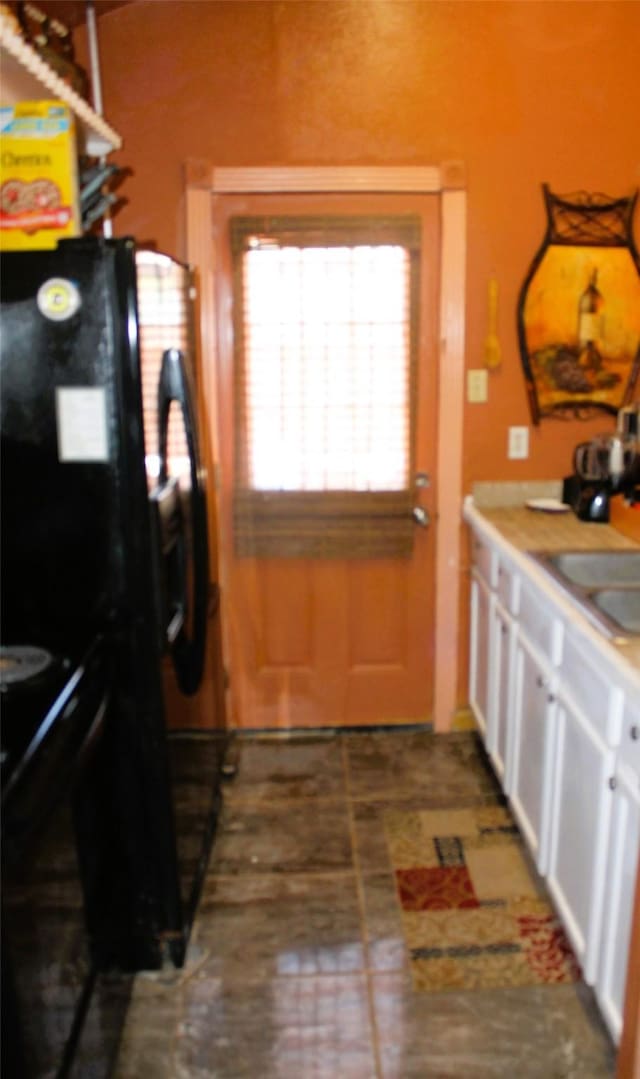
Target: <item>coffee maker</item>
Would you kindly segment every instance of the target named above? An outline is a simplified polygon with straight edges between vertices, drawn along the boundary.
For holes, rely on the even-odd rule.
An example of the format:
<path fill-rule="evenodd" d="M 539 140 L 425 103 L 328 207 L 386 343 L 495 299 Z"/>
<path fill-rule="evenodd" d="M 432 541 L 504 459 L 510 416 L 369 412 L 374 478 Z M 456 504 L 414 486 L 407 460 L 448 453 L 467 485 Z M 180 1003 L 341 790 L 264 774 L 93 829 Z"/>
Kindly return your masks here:
<path fill-rule="evenodd" d="M 617 418 L 617 433 L 625 445 L 635 450 L 636 456 L 640 450 L 640 402 L 627 406 L 619 410 Z"/>
<path fill-rule="evenodd" d="M 634 501 L 640 482 L 640 402 L 621 409 L 618 414 L 615 434 L 601 434 L 590 441 L 578 444 L 574 452 L 574 473 L 563 481 L 563 501 L 571 506 L 579 519 L 594 522 L 609 522 L 610 496 L 620 493 Z"/>
<path fill-rule="evenodd" d="M 571 507 L 578 518 L 585 521 L 607 523 L 610 516 L 610 491 L 606 482 L 583 477 L 575 473 L 564 478 L 562 500 Z"/>

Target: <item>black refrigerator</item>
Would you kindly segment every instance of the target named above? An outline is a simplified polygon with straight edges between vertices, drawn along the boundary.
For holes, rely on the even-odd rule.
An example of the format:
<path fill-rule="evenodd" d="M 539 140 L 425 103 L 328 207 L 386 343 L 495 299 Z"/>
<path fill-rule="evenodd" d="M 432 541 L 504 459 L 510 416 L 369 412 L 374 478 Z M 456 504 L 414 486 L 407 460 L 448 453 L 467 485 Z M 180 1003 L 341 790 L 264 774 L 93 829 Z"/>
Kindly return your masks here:
<path fill-rule="evenodd" d="M 218 590 L 209 555 L 207 497 L 196 405 L 194 282 L 189 268 L 164 255 L 139 249 L 134 241 L 87 238 L 60 242 L 55 250 L 5 253 L 1 256 L 0 389 L 2 449 L 0 699 L 2 709 L 3 979 L 10 1025 L 29 1043 L 48 1025 L 32 1017 L 52 999 L 51 985 L 42 986 L 42 969 L 53 979 L 58 964 L 66 1018 L 58 1020 L 55 1045 L 43 1045 L 40 1056 L 59 1055 L 59 1075 L 66 1074 L 99 971 L 154 969 L 182 962 L 215 827 L 225 739 L 221 696 L 202 675 L 218 633 Z M 77 899 L 68 901 L 79 927 L 65 953 L 55 957 L 53 939 L 61 940 L 60 920 L 51 934 L 42 929 L 49 902 L 37 900 L 49 885 L 25 879 L 25 867 L 49 864 L 54 877 L 63 862 L 75 879 Z M 186 728 L 180 702 L 206 693 L 200 708 L 206 730 L 195 735 Z M 70 836 L 65 853 L 55 852 L 63 834 Z M 36 1060 L 25 1064 L 25 1074 L 39 1074 Z M 42 956 L 28 941 L 35 931 Z M 196 784 L 197 804 L 187 794 Z M 58 812 L 65 825 L 52 826 Z"/>

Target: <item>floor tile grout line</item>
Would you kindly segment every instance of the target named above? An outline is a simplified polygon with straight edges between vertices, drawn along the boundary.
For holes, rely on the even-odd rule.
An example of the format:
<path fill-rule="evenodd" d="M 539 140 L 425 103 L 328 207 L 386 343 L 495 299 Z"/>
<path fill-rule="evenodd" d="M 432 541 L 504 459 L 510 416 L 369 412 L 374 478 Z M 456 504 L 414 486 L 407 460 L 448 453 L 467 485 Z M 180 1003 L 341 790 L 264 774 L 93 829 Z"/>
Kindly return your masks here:
<path fill-rule="evenodd" d="M 405 965 L 398 965 L 380 968 L 366 966 L 349 969 L 317 971 L 298 971 L 278 973 L 272 980 L 280 983 L 303 982 L 314 983 L 322 981 L 335 982 L 342 980 L 351 981 L 365 977 L 385 979 L 390 976 L 405 975 L 409 973 Z M 193 968 L 181 968 L 173 980 L 169 980 L 152 982 L 149 978 L 140 978 L 145 987 L 145 998 L 149 1000 L 166 996 L 182 989 L 199 974 L 199 966 L 196 962 Z M 253 978 L 243 975 L 228 977 L 228 985 L 259 985 L 265 983 L 262 974 Z M 211 953 L 201 956 L 200 966 L 208 961 Z M 150 972 L 142 971 L 133 977 L 148 975 Z"/>
<path fill-rule="evenodd" d="M 234 794 L 231 798 L 227 798 L 226 805 L 232 808 L 243 809 L 277 810 L 281 808 L 284 810 L 311 804 L 320 807 L 342 807 L 346 800 L 344 796 L 313 796 L 281 797 L 267 798 L 259 796 Z"/>
<path fill-rule="evenodd" d="M 218 881 L 222 883 L 233 882 L 247 882 L 283 880 L 288 880 L 292 878 L 313 881 L 340 879 L 346 880 L 354 876 L 356 872 L 354 868 L 332 869 L 315 871 L 291 869 L 281 870 L 271 868 L 260 871 L 248 872 L 209 872 L 205 879 L 207 884 L 213 881 Z"/>
<path fill-rule="evenodd" d="M 374 996 L 369 949 L 369 942 L 364 893 L 357 841 L 356 827 L 351 798 L 351 774 L 348 747 L 346 739 L 341 739 L 344 778 L 347 800 L 348 821 L 356 883 L 356 890 L 361 926 L 361 933 L 364 956 L 364 974 L 366 981 L 368 1003 L 372 1040 L 372 1048 L 376 1073 L 376 1079 L 383 1079 L 379 1039 Z"/>
<path fill-rule="evenodd" d="M 259 796 L 237 794 L 225 800 L 225 805 L 234 809 L 289 809 L 293 807 L 312 804 L 319 807 L 333 806 L 342 807 L 347 800 L 345 796 L 314 796 L 266 798 Z M 392 806 L 419 803 L 421 807 L 425 806 L 424 800 L 414 795 L 407 796 L 405 788 L 401 790 L 380 791 L 349 795 L 349 802 L 358 805 L 387 805 Z M 452 808 L 460 806 L 460 801 L 464 801 L 462 808 L 493 803 L 501 799 L 501 795 L 490 788 L 485 792 L 477 792 L 469 793 L 466 789 L 454 794 L 448 794 L 446 800 L 433 805 L 426 805 L 426 809 Z"/>

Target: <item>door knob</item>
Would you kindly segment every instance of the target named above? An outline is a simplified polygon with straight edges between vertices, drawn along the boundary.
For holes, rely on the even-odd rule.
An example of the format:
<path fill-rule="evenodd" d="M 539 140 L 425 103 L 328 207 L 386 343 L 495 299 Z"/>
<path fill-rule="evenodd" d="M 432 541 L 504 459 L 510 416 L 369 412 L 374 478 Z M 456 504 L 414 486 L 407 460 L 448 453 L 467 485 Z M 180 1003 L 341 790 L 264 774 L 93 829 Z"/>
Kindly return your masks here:
<path fill-rule="evenodd" d="M 428 528 L 430 523 L 430 516 L 427 510 L 419 506 L 415 506 L 412 511 L 412 514 L 414 522 L 424 529 Z"/>

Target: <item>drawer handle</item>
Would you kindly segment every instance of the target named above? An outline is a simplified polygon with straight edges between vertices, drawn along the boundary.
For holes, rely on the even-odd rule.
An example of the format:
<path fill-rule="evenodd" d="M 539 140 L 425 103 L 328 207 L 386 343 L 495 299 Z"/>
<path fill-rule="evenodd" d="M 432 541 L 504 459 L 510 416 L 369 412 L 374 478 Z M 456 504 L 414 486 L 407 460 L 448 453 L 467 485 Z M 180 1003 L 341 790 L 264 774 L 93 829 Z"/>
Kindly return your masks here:
<path fill-rule="evenodd" d="M 634 724 L 630 729 L 630 736 L 632 740 L 637 741 L 640 737 L 640 727 Z"/>
<path fill-rule="evenodd" d="M 548 703 L 553 703 L 556 699 L 554 694 L 550 693 L 547 695 L 547 699 Z"/>
<path fill-rule="evenodd" d="M 608 783 L 609 788 L 613 791 L 617 788 L 618 782 L 616 777 L 614 776 L 613 776 L 609 778 Z"/>
<path fill-rule="evenodd" d="M 536 685 L 540 688 L 544 688 L 546 684 L 545 681 L 542 676 L 538 675 L 536 678 Z"/>

